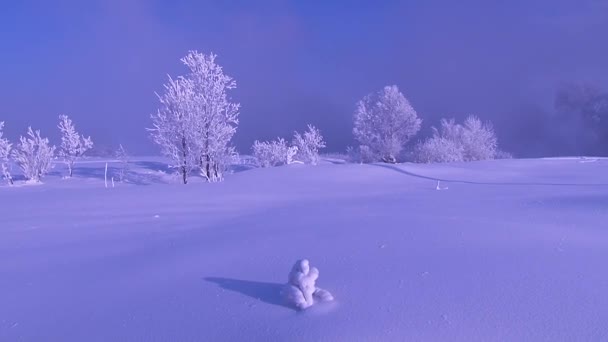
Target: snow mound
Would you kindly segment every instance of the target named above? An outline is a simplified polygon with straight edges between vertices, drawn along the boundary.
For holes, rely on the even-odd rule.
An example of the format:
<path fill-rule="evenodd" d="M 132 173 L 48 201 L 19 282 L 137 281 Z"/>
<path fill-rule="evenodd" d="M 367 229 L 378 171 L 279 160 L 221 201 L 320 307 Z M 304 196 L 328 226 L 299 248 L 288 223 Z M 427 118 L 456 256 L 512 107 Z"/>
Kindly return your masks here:
<path fill-rule="evenodd" d="M 283 290 L 283 296 L 286 302 L 301 310 L 311 307 L 316 302 L 326 302 L 333 301 L 334 297 L 329 291 L 316 287 L 315 283 L 319 276 L 319 270 L 315 267 L 311 267 L 309 261 L 306 259 L 301 259 L 296 262 L 288 276 L 288 281 Z"/>

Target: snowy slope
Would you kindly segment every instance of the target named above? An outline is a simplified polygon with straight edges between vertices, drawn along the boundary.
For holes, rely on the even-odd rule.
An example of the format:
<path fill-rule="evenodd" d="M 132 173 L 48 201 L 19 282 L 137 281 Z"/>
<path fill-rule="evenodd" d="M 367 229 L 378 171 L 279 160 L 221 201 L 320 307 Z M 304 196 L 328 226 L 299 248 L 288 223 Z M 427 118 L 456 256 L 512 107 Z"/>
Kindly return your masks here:
<path fill-rule="evenodd" d="M 509 160 L 443 165 L 356 165 L 327 163 L 316 167 L 300 165 L 235 172 L 221 184 L 204 184 L 198 180 L 187 186 L 172 183 L 161 160 L 145 159 L 134 162 L 130 176 L 134 184 L 120 184 L 107 190 L 103 185 L 103 161 L 77 164 L 75 179 L 61 180 L 62 168 L 58 166 L 42 186 L 0 187 L 0 341 L 487 341 L 608 341 L 608 159 L 585 163 L 577 159 L 533 160 Z M 298 313 L 282 304 L 278 292 L 296 258 L 307 257 L 321 271 L 318 285 L 333 292 L 337 302 Z M 436 191 L 437 179 L 441 179 L 446 190 Z"/>

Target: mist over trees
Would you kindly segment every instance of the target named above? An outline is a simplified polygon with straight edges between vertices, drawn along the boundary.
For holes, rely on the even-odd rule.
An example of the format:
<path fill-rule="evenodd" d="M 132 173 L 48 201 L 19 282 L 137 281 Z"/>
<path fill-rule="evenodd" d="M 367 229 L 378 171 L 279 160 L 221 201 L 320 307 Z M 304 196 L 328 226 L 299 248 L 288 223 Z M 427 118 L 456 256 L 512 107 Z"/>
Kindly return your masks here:
<path fill-rule="evenodd" d="M 608 92 L 602 90 L 597 86 L 586 83 L 572 83 L 561 86 L 556 93 L 554 106 L 555 106 L 557 128 L 556 132 L 559 138 L 564 139 L 569 143 L 569 149 L 576 153 L 587 154 L 599 154 L 604 155 L 608 153 Z"/>

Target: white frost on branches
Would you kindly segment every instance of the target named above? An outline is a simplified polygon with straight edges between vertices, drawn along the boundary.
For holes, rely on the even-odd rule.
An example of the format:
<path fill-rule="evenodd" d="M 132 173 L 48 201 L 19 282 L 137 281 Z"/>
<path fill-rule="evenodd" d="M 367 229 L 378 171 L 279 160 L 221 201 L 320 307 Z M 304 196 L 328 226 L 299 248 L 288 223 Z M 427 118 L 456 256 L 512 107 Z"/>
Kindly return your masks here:
<path fill-rule="evenodd" d="M 42 178 L 51 169 L 51 163 L 55 150 L 55 146 L 49 145 L 49 140 L 46 138 L 42 138 L 39 130 L 34 132 L 30 126 L 28 129 L 28 137 L 20 136 L 20 142 L 17 146 L 17 148 L 12 151 L 12 155 L 17 165 L 21 168 L 24 175 L 29 181 L 36 182 L 40 182 Z"/>
<path fill-rule="evenodd" d="M 179 168 L 183 183 L 187 184 L 188 177 L 190 173 L 197 165 L 197 160 L 196 141 L 192 106 L 193 92 L 193 88 L 190 81 L 182 77 L 175 79 L 169 77 L 169 81 L 164 86 L 165 92 L 161 95 L 157 94 L 160 103 L 160 107 L 157 112 L 151 116 L 154 127 L 150 129 L 152 139 L 160 148 L 162 154 L 171 159 L 175 167 Z"/>
<path fill-rule="evenodd" d="M 400 91 L 397 86 L 386 86 L 382 90 L 368 95 L 358 102 L 354 117 L 354 127 L 353 131 L 355 139 L 360 143 L 362 150 L 366 151 L 375 161 L 396 162 L 398 156 L 408 142 L 420 129 L 422 120 L 418 118 L 417 113 Z"/>
<path fill-rule="evenodd" d="M 272 141 L 265 141 L 261 142 L 256 140 L 252 147 L 254 157 L 257 159 L 259 166 L 264 167 L 278 166 L 292 163 L 296 161 L 307 164 L 317 165 L 319 161 L 319 150 L 326 146 L 319 129 L 309 124 L 308 129 L 302 134 L 295 131 L 291 147 L 282 137 Z"/>
<path fill-rule="evenodd" d="M 235 80 L 223 73 L 223 68 L 215 63 L 216 54 L 206 55 L 195 51 L 191 51 L 180 61 L 189 68 L 189 73 L 176 79 L 169 78 L 169 82 L 164 86 L 165 91 L 162 95 L 158 95 L 161 105 L 157 113 L 152 115 L 153 126 L 150 130 L 153 141 L 160 146 L 162 153 L 173 161 L 180 170 L 185 185 L 190 172 L 195 169 L 199 169 L 202 175 L 210 182 L 222 181 L 224 172 L 235 157 L 236 153 L 230 142 L 236 131 L 240 105 L 229 101 L 226 91 L 237 88 Z"/>
<path fill-rule="evenodd" d="M 60 121 L 58 127 L 61 133 L 61 143 L 59 153 L 59 155 L 64 161 L 68 167 L 69 177 L 73 177 L 73 171 L 75 162 L 94 146 L 91 137 L 85 137 L 77 132 L 75 126 L 70 118 L 66 115 L 60 115 L 59 118 Z"/>
<path fill-rule="evenodd" d="M 3 138 L 3 134 L 4 122 L 0 122 L 0 172 L 2 173 L 2 177 L 7 181 L 9 185 L 12 185 L 13 183 L 12 177 L 10 173 L 9 161 L 12 148 L 12 144 L 5 138 Z"/>
<path fill-rule="evenodd" d="M 297 148 L 297 152 L 295 156 L 295 159 L 308 164 L 316 165 L 319 161 L 319 150 L 326 147 L 325 143 L 319 129 L 309 124 L 308 126 L 308 130 L 301 134 L 295 131 L 292 143 Z"/>
<path fill-rule="evenodd" d="M 270 167 L 291 164 L 293 161 L 293 157 L 297 154 L 298 148 L 294 146 L 288 146 L 287 142 L 282 138 L 277 138 L 276 140 L 270 141 L 265 141 L 261 142 L 256 140 L 254 143 L 252 148 L 254 157 L 255 157 L 260 167 Z"/>
<path fill-rule="evenodd" d="M 282 293 L 284 298 L 287 303 L 301 310 L 305 309 L 311 306 L 316 302 L 324 302 L 333 301 L 334 297 L 329 291 L 316 287 L 316 281 L 319 276 L 319 272 L 317 268 L 311 267 L 307 259 L 303 259 L 296 262 L 288 276 L 288 282 L 285 286 Z"/>
<path fill-rule="evenodd" d="M 493 129 L 490 123 L 482 123 L 480 119 L 475 116 L 468 116 L 463 125 L 458 124 L 452 119 L 450 120 L 442 119 L 440 129 L 433 127 L 433 136 L 416 147 L 415 155 L 416 161 L 425 163 L 440 162 L 472 161 L 492 159 L 496 158 L 498 152 L 497 147 L 497 139 Z"/>

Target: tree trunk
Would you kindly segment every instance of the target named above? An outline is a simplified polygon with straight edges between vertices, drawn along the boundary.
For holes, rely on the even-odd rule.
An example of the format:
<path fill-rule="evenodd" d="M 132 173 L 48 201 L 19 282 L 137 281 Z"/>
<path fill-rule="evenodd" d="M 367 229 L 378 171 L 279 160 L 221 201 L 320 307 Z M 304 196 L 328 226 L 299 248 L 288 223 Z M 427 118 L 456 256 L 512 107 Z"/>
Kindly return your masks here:
<path fill-rule="evenodd" d="M 187 157 L 186 146 L 187 146 L 185 137 L 182 137 L 182 145 L 183 159 L 182 172 L 183 184 L 187 184 Z"/>
<path fill-rule="evenodd" d="M 207 153 L 206 160 L 206 167 L 205 165 L 206 171 L 206 175 L 208 180 L 209 180 L 211 175 L 210 170 L 210 157 Z"/>

